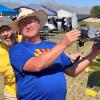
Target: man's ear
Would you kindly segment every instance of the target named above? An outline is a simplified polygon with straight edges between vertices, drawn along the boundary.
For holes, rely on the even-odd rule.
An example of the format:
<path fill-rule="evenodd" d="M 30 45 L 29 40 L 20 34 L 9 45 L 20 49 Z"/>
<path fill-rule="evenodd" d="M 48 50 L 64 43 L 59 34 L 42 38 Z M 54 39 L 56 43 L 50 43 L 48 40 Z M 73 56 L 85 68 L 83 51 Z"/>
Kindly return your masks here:
<path fill-rule="evenodd" d="M 41 26 L 39 22 L 38 28 L 40 29 Z"/>
<path fill-rule="evenodd" d="M 17 31 L 18 30 L 12 29 L 12 32 L 16 33 Z"/>

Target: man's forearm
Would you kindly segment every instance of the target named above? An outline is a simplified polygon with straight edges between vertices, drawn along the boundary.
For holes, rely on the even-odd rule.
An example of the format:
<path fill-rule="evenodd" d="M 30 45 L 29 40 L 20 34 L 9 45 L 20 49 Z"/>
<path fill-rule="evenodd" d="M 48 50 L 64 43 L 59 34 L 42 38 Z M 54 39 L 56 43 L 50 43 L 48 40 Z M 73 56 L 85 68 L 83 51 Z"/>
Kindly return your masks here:
<path fill-rule="evenodd" d="M 48 52 L 44 54 L 37 57 L 33 57 L 28 60 L 25 64 L 23 70 L 28 71 L 37 72 L 35 71 L 40 71 L 44 69 L 53 63 L 60 55 L 65 49 L 78 39 L 80 35 L 80 31 L 76 30 L 72 30 L 72 31 L 66 33 L 65 37 L 59 42 L 58 42 L 56 46 L 55 46 Z"/>
<path fill-rule="evenodd" d="M 75 62 L 72 67 L 69 68 L 65 70 L 65 73 L 69 75 L 70 76 L 74 77 L 78 75 L 87 67 L 88 67 L 88 66 L 96 56 L 91 54 L 89 54 L 89 55 L 83 58 L 82 59 L 82 60 Z"/>
<path fill-rule="evenodd" d="M 48 52 L 44 54 L 37 57 L 33 57 L 28 60 L 25 64 L 24 69 L 26 71 L 32 71 L 33 72 L 40 71 L 46 68 L 54 62 L 66 48 L 68 45 L 69 47 L 69 44 L 67 40 L 65 39 L 63 40 L 62 40 L 54 47 Z M 66 40 L 66 45 L 65 43 Z"/>

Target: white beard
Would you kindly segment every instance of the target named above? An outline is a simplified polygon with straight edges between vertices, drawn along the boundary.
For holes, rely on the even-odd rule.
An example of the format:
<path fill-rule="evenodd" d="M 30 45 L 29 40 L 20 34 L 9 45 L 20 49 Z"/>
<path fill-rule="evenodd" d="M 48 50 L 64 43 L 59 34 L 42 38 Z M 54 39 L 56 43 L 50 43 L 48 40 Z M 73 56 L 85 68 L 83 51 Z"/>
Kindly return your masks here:
<path fill-rule="evenodd" d="M 16 40 L 14 39 L 11 40 L 11 39 L 7 41 L 5 40 L 2 41 L 4 42 L 6 46 L 10 47 L 14 44 Z"/>

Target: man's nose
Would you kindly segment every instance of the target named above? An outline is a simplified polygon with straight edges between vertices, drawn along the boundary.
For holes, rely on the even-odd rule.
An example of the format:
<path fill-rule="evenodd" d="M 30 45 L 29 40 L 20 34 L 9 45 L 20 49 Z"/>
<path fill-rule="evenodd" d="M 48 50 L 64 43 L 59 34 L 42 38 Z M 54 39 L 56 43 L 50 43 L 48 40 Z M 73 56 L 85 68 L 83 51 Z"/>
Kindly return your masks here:
<path fill-rule="evenodd" d="M 8 32 L 6 31 L 3 32 L 5 33 L 3 34 L 8 35 Z"/>
<path fill-rule="evenodd" d="M 30 28 L 30 23 L 28 23 L 27 26 L 27 28 Z"/>

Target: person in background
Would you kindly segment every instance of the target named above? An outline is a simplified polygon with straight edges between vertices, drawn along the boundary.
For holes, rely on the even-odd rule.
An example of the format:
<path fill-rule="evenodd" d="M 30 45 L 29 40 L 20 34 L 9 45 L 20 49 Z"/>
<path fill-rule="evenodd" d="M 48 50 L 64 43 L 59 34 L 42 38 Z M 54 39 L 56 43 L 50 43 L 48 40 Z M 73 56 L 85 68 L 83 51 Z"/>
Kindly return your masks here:
<path fill-rule="evenodd" d="M 20 43 L 13 46 L 11 48 L 9 53 L 11 64 L 14 70 L 17 84 L 17 86 L 18 100 L 65 100 L 67 90 L 66 87 L 66 79 L 64 73 L 69 76 L 74 77 L 80 74 L 92 61 L 100 52 L 100 45 L 93 45 L 91 52 L 85 57 L 81 60 L 72 63 L 70 59 L 66 54 L 65 56 L 64 50 L 77 40 L 78 40 L 81 32 L 78 30 L 73 30 L 66 33 L 65 32 L 65 37 L 57 43 L 52 42 L 42 41 L 39 35 L 39 31 L 45 24 L 47 20 L 47 16 L 46 12 L 39 10 L 41 11 L 34 11 L 30 9 L 25 8 L 21 8 L 18 15 L 17 20 L 10 24 L 16 29 L 19 30 L 23 37 L 24 37 L 24 41 L 20 42 Z"/>
<path fill-rule="evenodd" d="M 1 38 L 0 47 L 0 72 L 4 78 L 4 100 L 17 100 L 16 95 L 16 91 L 15 78 L 13 70 L 10 63 L 9 56 L 9 50 L 12 45 L 16 43 L 16 39 L 14 31 L 10 26 L 6 25 L 2 25 L 1 27 L 0 25 L 0 40 Z"/>
<path fill-rule="evenodd" d="M 10 16 L 11 20 L 14 21 L 18 18 L 15 16 Z"/>
<path fill-rule="evenodd" d="M 61 26 L 65 34 L 67 32 L 67 28 L 68 22 L 66 17 L 62 18 L 62 21 Z"/>

